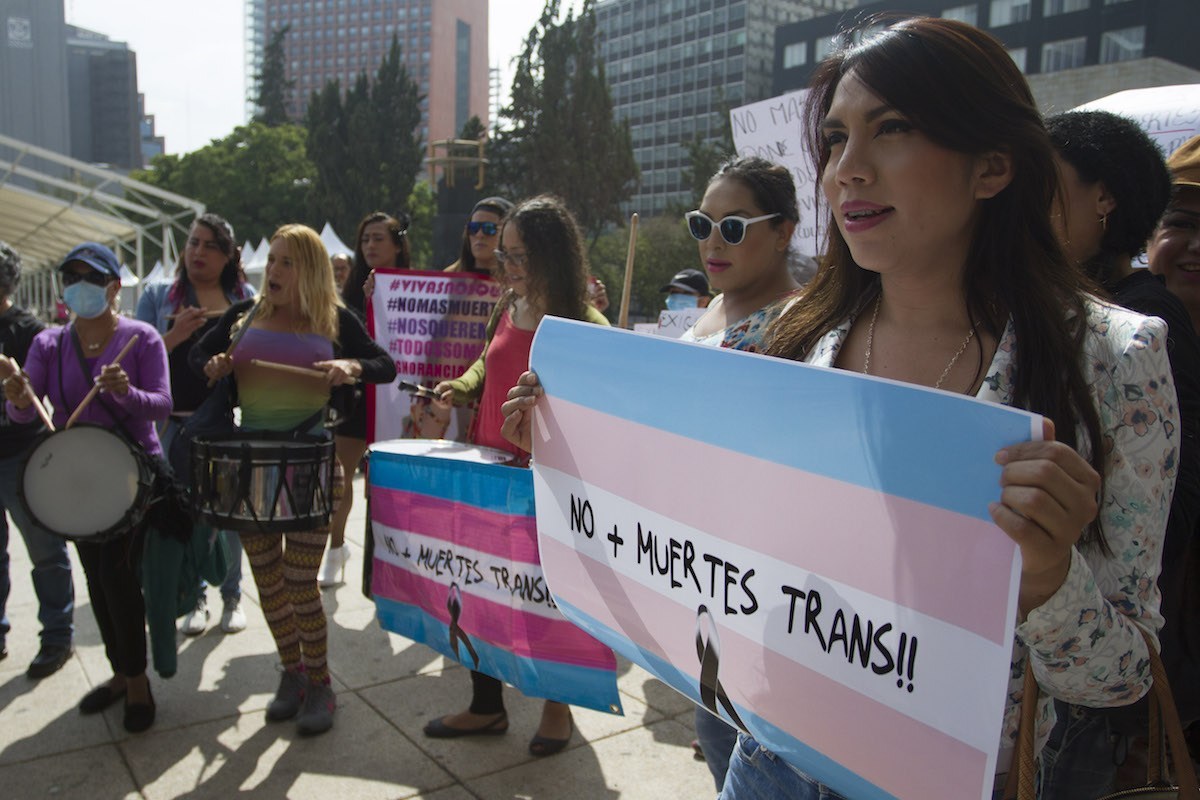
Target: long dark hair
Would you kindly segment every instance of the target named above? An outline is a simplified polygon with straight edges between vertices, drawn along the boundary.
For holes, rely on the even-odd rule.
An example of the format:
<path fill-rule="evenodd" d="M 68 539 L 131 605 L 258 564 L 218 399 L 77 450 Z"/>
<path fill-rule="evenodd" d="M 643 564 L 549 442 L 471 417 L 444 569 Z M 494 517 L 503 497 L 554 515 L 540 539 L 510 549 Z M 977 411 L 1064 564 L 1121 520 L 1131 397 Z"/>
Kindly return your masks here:
<path fill-rule="evenodd" d="M 527 281 L 530 298 L 544 313 L 579 320 L 585 319 L 587 314 L 587 283 L 590 272 L 582 235 L 575 218 L 559 198 L 548 195 L 541 195 L 522 202 L 505 218 L 501 232 L 510 225 L 515 226 L 523 242 L 528 260 Z"/>
<path fill-rule="evenodd" d="M 227 296 L 240 284 L 245 282 L 241 266 L 241 252 L 235 238 L 234 231 L 230 223 L 222 217 L 213 213 L 206 213 L 196 218 L 189 230 L 189 240 L 193 230 L 198 226 L 204 226 L 212 235 L 226 259 L 219 278 L 220 286 Z M 186 245 L 179 255 L 175 272 L 175 280 L 168 293 L 168 299 L 177 309 L 186 301 L 186 288 L 190 282 L 187 276 L 185 257 Z"/>
<path fill-rule="evenodd" d="M 402 212 L 396 218 L 382 211 L 376 211 L 367 215 L 359 224 L 355 235 L 353 267 L 342 293 L 343 300 L 347 306 L 361 312 L 366 307 L 363 286 L 372 268 L 366 263 L 361 243 L 363 232 L 368 225 L 380 222 L 385 222 L 392 239 L 398 250 L 393 267 L 406 269 L 410 267 L 410 251 L 408 242 L 407 231 L 410 221 L 408 215 Z"/>
<path fill-rule="evenodd" d="M 1085 296 L 1091 284 L 1069 264 L 1057 241 L 1049 217 L 1057 186 L 1052 146 L 1025 79 L 999 41 L 973 26 L 947 19 L 917 18 L 897 22 L 882 32 L 831 54 L 819 67 L 812 80 L 805 110 L 805 127 L 820 175 L 831 155 L 820 130 L 838 84 L 849 72 L 934 142 L 955 152 L 976 155 L 1002 151 L 1012 160 L 1012 180 L 1004 190 L 981 204 L 963 275 L 966 307 L 971 321 L 999 340 L 1010 317 L 1017 337 L 1013 405 L 1042 414 L 1054 421 L 1058 439 L 1077 449 L 1076 422 L 1083 422 L 1091 464 L 1103 477 L 1105 460 L 1097 413 L 1084 374 L 1081 356 L 1086 329 Z M 826 255 L 813 281 L 791 311 L 780 320 L 768 353 L 802 360 L 820 338 L 855 313 L 878 288 L 878 274 L 858 266 L 830 214 Z M 1083 540 L 1103 542 L 1098 526 L 1091 525 Z"/>

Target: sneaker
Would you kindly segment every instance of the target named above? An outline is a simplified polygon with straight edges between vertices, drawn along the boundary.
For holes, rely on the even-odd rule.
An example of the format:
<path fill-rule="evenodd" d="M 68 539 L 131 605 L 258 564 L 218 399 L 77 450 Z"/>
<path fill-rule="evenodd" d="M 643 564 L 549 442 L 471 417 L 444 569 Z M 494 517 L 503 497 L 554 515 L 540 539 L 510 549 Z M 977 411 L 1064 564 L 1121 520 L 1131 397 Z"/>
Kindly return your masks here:
<path fill-rule="evenodd" d="M 336 699 L 330 684 L 326 682 L 319 683 L 309 683 L 302 710 L 297 720 L 297 730 L 301 735 L 310 736 L 327 732 L 333 725 L 333 716 L 336 705 Z"/>
<path fill-rule="evenodd" d="M 196 636 L 202 634 L 206 629 L 209 619 L 209 613 L 207 607 L 205 594 L 201 593 L 199 597 L 195 608 L 185 616 L 180 629 L 182 633 L 188 636 Z"/>
<path fill-rule="evenodd" d="M 284 669 L 281 674 L 280 683 L 275 696 L 266 709 L 266 717 L 268 721 L 283 721 L 296 716 L 300 711 L 305 699 L 306 690 L 309 686 L 309 682 L 301 667 L 297 669 Z"/>
<path fill-rule="evenodd" d="M 233 599 L 228 599 L 224 601 L 223 610 L 220 622 L 220 627 L 224 633 L 234 633 L 242 631 L 247 627 L 247 620 L 245 614 L 240 607 L 240 600 L 235 598 Z"/>

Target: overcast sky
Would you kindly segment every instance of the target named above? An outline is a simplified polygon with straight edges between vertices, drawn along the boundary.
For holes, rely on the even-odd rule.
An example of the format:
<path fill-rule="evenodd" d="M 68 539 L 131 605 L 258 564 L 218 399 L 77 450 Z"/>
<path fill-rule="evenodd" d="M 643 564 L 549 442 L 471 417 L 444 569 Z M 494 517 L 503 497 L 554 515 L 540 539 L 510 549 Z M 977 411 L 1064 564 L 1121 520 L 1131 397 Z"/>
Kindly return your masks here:
<path fill-rule="evenodd" d="M 146 110 L 156 116 L 156 134 L 166 137 L 167 153 L 187 153 L 223 136 L 244 121 L 245 100 L 243 0 L 64 0 L 66 21 L 128 43 L 137 55 L 139 90 L 146 95 Z M 502 69 L 505 92 L 510 83 L 509 64 L 544 7 L 544 0 L 489 0 L 489 63 Z"/>

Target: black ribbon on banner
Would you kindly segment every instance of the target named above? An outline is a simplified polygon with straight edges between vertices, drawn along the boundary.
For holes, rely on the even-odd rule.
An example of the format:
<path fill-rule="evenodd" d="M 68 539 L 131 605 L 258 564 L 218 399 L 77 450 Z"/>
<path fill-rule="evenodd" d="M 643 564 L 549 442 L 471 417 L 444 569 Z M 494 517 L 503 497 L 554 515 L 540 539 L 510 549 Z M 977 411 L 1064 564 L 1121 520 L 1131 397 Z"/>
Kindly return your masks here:
<path fill-rule="evenodd" d="M 456 657 L 461 663 L 463 660 L 459 652 L 459 645 L 460 641 L 469 653 L 477 669 L 479 665 L 479 657 L 469 638 L 460 626 L 458 621 L 462 610 L 462 591 L 456 582 L 451 584 L 446 605 L 450 615 L 449 632 L 450 643 Z"/>
<path fill-rule="evenodd" d="M 724 708 L 730 720 L 741 730 L 748 730 L 729 699 L 718 678 L 720 646 L 716 625 L 706 606 L 702 605 L 698 608 L 696 642 L 698 658 L 700 663 L 699 693 L 703 704 L 711 713 L 719 718 L 718 704 Z"/>

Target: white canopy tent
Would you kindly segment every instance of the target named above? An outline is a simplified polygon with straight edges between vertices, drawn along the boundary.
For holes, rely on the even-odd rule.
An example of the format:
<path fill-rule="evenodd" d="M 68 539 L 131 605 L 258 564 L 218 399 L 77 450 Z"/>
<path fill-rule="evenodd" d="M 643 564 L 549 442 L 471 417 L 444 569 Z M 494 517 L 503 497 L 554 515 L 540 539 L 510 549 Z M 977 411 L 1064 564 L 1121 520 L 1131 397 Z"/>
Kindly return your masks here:
<path fill-rule="evenodd" d="M 0 237 L 20 253 L 27 274 L 18 291 L 18 302 L 41 310 L 52 308 L 57 294 L 52 281 L 53 269 L 76 244 L 91 240 L 110 246 L 135 278 L 146 275 L 145 254 L 147 241 L 159 245 L 166 258 L 173 263 L 178 253 L 174 232 L 186 233 L 190 221 L 205 210 L 203 203 L 136 181 L 115 171 L 74 159 L 0 134 Z"/>
<path fill-rule="evenodd" d="M 345 253 L 353 256 L 354 248 L 347 246 L 338 236 L 330 224 L 327 220 L 320 234 L 320 237 L 326 248 L 330 256 L 341 253 Z"/>

